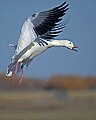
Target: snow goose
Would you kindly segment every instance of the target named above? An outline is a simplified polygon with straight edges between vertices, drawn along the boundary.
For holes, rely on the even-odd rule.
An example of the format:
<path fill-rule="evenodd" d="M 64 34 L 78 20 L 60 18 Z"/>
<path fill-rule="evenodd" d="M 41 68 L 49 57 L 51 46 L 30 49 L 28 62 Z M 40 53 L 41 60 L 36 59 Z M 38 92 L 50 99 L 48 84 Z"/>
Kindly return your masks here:
<path fill-rule="evenodd" d="M 68 9 L 68 4 L 66 4 L 66 0 L 64 3 L 54 8 L 47 11 L 45 11 L 34 14 L 26 19 L 23 25 L 21 30 L 19 39 L 17 45 L 10 44 L 9 46 L 13 47 L 15 48 L 15 52 L 11 59 L 11 62 L 8 67 L 7 70 L 6 76 L 8 76 L 10 77 L 15 75 L 20 72 L 21 72 L 21 76 L 19 82 L 19 84 L 21 84 L 23 79 L 24 79 L 23 68 L 25 64 L 27 68 L 28 66 L 33 59 L 35 57 L 40 54 L 46 50 L 51 47 L 58 46 L 62 46 L 72 50 L 78 51 L 74 48 L 77 48 L 71 41 L 67 40 L 54 40 L 54 37 L 58 36 L 61 31 L 62 33 L 62 31 L 66 24 L 66 20 L 65 22 L 60 22 Z"/>

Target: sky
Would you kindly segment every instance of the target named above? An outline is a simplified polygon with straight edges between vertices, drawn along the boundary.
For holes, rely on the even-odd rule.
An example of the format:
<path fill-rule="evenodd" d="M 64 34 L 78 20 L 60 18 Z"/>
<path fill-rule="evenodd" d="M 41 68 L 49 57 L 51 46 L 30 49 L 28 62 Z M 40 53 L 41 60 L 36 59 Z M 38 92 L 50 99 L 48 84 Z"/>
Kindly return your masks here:
<path fill-rule="evenodd" d="M 46 78 L 50 77 L 54 75 L 81 75 L 85 76 L 88 75 L 92 75 L 92 76 L 96 75 L 96 0 L 66 0 L 69 5 L 69 9 L 63 19 L 64 20 L 69 17 L 71 19 L 62 33 L 55 39 L 67 39 L 71 41 L 76 45 L 79 47 L 78 52 L 72 51 L 66 48 L 58 47 L 51 48 L 47 50 L 47 51 L 38 56 L 33 60 L 29 66 L 29 68 L 24 70 L 25 74 L 25 76 L 29 77 L 31 76 L 33 77 Z M 6 73 L 6 71 L 7 67 L 10 62 L 11 57 L 14 53 L 14 50 L 8 46 L 11 43 L 16 44 L 20 34 L 20 30 L 26 18 L 33 14 L 44 10 L 48 10 L 61 4 L 65 1 L 63 0 L 0 0 L 0 72 Z"/>

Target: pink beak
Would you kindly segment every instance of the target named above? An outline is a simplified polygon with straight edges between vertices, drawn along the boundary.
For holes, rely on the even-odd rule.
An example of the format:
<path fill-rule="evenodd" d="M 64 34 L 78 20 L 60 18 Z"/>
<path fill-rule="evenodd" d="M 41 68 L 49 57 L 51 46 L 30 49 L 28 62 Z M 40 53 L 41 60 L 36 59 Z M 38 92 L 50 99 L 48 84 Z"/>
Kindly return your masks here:
<path fill-rule="evenodd" d="M 78 52 L 78 50 L 74 48 L 78 48 L 78 47 L 74 45 L 75 46 L 71 49 Z"/>

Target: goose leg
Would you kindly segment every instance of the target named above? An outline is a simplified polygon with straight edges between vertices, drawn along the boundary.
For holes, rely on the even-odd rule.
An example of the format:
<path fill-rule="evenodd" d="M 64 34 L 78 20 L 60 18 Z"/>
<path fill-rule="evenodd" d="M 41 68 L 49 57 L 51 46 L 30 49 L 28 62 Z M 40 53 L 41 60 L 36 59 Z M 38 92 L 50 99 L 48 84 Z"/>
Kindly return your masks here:
<path fill-rule="evenodd" d="M 16 67 L 15 71 L 13 75 L 16 75 L 17 74 L 19 62 L 17 60 Z"/>
<path fill-rule="evenodd" d="M 23 68 L 23 64 L 21 67 L 21 76 L 19 81 L 19 85 L 21 85 L 21 84 L 24 79 L 24 75 Z"/>
<path fill-rule="evenodd" d="M 17 74 L 19 62 L 17 61 L 15 70 L 12 77 L 11 76 L 11 81 L 13 81 L 14 76 Z"/>

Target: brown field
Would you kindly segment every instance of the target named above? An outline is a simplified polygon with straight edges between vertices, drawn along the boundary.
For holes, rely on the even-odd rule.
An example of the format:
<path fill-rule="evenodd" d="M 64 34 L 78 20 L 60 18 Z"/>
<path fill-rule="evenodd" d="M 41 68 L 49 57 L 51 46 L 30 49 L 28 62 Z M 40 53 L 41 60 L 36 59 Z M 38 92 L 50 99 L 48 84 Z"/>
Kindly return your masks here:
<path fill-rule="evenodd" d="M 18 86 L 17 81 L 17 77 L 14 82 L 10 82 L 8 78 L 4 77 L 4 75 L 1 75 L 0 78 L 0 120 L 96 120 L 96 77 L 89 78 L 76 77 L 70 76 L 72 77 L 54 77 L 49 80 L 46 81 L 42 80 L 36 80 L 34 79 L 30 80 L 25 80 L 21 86 Z"/>
<path fill-rule="evenodd" d="M 26 92 L 0 92 L 0 120 L 96 120 L 96 91 L 70 91 L 52 90 L 48 91 L 44 90 L 39 90 L 41 91 L 36 90 L 38 91 Z"/>

